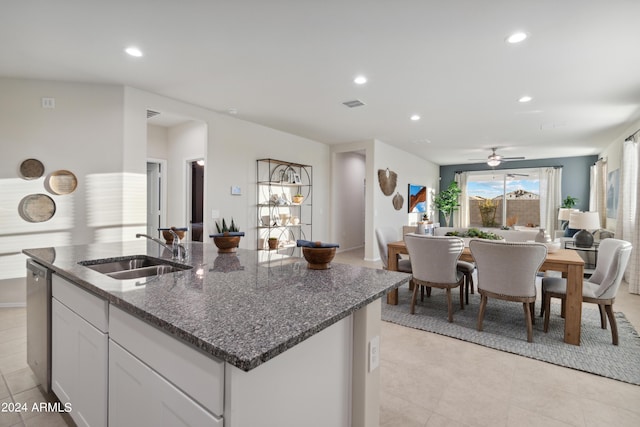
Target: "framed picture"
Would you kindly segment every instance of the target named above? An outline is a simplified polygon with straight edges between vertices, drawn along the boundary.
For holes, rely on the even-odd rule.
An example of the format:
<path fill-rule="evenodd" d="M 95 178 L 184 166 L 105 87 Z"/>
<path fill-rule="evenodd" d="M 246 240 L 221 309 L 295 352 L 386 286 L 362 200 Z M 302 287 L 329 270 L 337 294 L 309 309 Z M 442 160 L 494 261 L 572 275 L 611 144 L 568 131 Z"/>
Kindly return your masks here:
<path fill-rule="evenodd" d="M 422 213 L 426 212 L 427 190 L 426 186 L 418 185 L 408 184 L 408 213 Z"/>
<path fill-rule="evenodd" d="M 291 183 L 296 184 L 300 184 L 301 182 L 301 181 L 300 177 L 298 173 L 293 173 L 292 176 Z"/>

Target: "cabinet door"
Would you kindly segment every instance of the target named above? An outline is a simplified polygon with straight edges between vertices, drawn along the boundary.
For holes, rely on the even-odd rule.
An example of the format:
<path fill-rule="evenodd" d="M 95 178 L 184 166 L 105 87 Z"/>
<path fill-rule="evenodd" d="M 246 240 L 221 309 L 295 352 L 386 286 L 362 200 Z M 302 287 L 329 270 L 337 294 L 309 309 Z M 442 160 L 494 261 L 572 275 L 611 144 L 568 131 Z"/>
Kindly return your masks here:
<path fill-rule="evenodd" d="M 71 402 L 72 410 L 70 414 L 78 426 L 107 426 L 107 382 L 108 340 L 107 335 L 101 332 L 54 298 L 52 302 L 53 319 L 52 324 L 52 389 L 63 403 Z"/>
<path fill-rule="evenodd" d="M 134 425 L 138 427 L 147 426 L 151 427 L 210 426 L 223 426 L 222 420 L 215 417 L 146 365 L 115 342 L 109 341 L 109 379 L 110 383 L 109 398 L 109 422 L 111 426 Z"/>

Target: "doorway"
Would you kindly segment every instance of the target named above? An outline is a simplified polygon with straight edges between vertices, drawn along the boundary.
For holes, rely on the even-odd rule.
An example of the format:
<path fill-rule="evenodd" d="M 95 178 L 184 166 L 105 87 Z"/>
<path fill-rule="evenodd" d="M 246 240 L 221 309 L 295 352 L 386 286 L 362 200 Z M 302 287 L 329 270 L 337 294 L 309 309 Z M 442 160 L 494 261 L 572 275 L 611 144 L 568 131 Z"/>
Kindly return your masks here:
<path fill-rule="evenodd" d="M 164 184 L 166 172 L 166 161 L 158 159 L 147 159 L 147 234 L 159 238 L 161 233 L 157 230 L 165 223 L 166 213 L 166 189 Z"/>
<path fill-rule="evenodd" d="M 203 227 L 204 205 L 204 168 L 205 164 L 204 159 L 198 159 L 189 162 L 189 171 L 190 179 L 188 180 L 189 186 L 187 193 L 190 197 L 188 204 L 190 211 L 188 215 L 190 219 L 191 241 L 203 242 Z"/>

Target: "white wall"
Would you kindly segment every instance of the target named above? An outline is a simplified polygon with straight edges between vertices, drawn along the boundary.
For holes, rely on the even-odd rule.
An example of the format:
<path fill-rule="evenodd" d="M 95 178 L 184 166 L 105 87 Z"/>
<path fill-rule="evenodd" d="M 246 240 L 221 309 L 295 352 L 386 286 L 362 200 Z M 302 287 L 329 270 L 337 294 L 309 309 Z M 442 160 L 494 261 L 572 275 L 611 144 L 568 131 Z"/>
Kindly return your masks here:
<path fill-rule="evenodd" d="M 25 248 L 69 245 L 109 239 L 110 234 L 128 221 L 123 214 L 123 156 L 123 88 L 119 86 L 79 84 L 17 79 L 0 78 L 0 145 L 3 149 L 0 158 L 0 304 L 24 303 L 25 258 L 20 251 Z M 48 194 L 57 205 L 57 211 L 51 220 L 40 223 L 25 222 L 18 214 L 18 204 L 23 197 L 33 193 Z M 48 193 L 44 185 L 47 174 L 60 169 L 69 170 L 77 176 L 78 187 L 72 194 L 61 196 Z M 36 158 L 45 165 L 45 176 L 34 181 L 26 181 L 19 176 L 19 166 L 26 158 Z M 41 97 L 55 98 L 55 109 L 45 109 L 41 107 Z M 93 195 L 100 195 L 97 202 Z"/>
<path fill-rule="evenodd" d="M 154 125 L 147 125 L 147 156 L 148 158 L 168 160 L 169 154 L 168 129 L 165 127 Z"/>

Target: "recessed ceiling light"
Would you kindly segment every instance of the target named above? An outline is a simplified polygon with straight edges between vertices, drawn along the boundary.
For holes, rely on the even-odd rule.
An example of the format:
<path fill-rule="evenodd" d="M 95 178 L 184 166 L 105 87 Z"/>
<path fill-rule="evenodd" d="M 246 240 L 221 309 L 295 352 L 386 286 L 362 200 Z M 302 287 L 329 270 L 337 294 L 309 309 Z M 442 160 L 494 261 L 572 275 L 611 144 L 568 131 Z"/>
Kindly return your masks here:
<path fill-rule="evenodd" d="M 143 55 L 142 51 L 139 48 L 132 46 L 125 48 L 125 52 L 131 56 L 138 57 L 142 57 Z"/>
<path fill-rule="evenodd" d="M 517 102 L 523 103 L 527 103 L 531 101 L 532 101 L 533 98 L 530 96 L 523 96 L 517 100 L 519 101 Z"/>
<path fill-rule="evenodd" d="M 360 75 L 354 78 L 354 83 L 359 84 L 357 85 L 362 85 L 366 83 L 367 82 L 367 78 L 364 76 Z"/>
<path fill-rule="evenodd" d="M 507 37 L 506 41 L 511 44 L 516 44 L 521 42 L 525 40 L 528 36 L 526 33 L 522 32 L 516 32 Z"/>
<path fill-rule="evenodd" d="M 414 114 L 410 116 L 410 120 L 415 121 L 417 121 L 421 119 L 420 115 L 416 114 Z"/>

